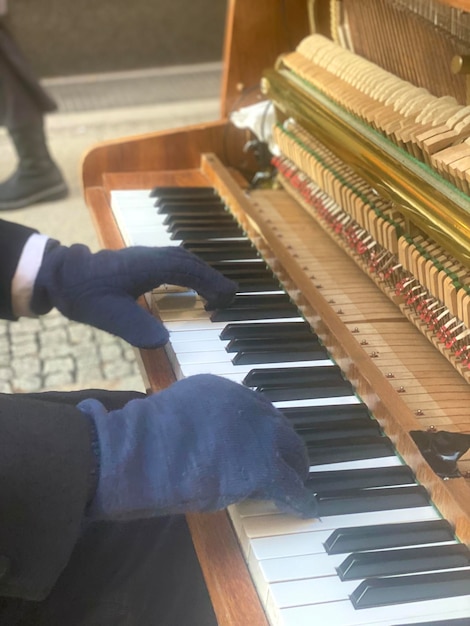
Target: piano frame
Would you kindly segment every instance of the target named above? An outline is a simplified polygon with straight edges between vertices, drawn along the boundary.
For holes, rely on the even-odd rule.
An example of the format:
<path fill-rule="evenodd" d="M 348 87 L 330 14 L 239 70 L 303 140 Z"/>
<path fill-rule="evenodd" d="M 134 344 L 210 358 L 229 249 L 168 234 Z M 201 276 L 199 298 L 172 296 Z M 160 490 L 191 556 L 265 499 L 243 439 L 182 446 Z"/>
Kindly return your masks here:
<path fill-rule="evenodd" d="M 277 57 L 290 49 L 309 32 L 309 16 L 306 0 L 273 1 L 269 0 L 228 0 L 221 102 L 221 118 L 217 121 L 183 128 L 108 141 L 91 148 L 84 156 L 82 169 L 84 194 L 102 245 L 110 249 L 120 249 L 124 243 L 110 207 L 110 190 L 143 188 L 171 184 L 183 186 L 211 184 L 241 207 L 239 218 L 249 231 L 253 212 L 241 189 L 246 182 L 230 164 L 241 165 L 240 170 L 248 175 L 257 168 L 243 150 L 248 135 L 243 131 L 235 131 L 226 118 L 232 109 L 255 102 L 261 96 L 258 86 L 263 70 L 274 66 Z M 345 329 L 308 279 L 286 255 L 283 246 L 260 224 L 263 235 L 260 239 L 257 229 L 252 230 L 267 254 L 278 258 L 277 266 L 301 291 L 306 303 L 320 320 L 316 329 L 349 379 L 354 381 L 361 396 L 374 406 L 374 413 L 394 440 L 399 450 L 439 505 L 443 514 L 455 525 L 462 541 L 470 541 L 470 487 L 464 478 L 447 481 L 438 478 L 424 460 L 409 434 L 410 430 L 419 429 L 419 424 L 396 395 L 390 395 L 389 385 L 358 343 Z M 253 584 L 227 513 L 223 511 L 212 514 L 192 514 L 187 516 L 189 525 L 217 618 L 220 626 L 268 626 L 268 622 Z M 175 376 L 164 349 L 140 351 L 141 368 L 148 391 L 157 391 L 174 383 Z M 329 31 L 329 2 L 315 2 L 315 22 L 325 34 Z M 141 306 L 148 307 L 146 300 L 141 298 Z"/>

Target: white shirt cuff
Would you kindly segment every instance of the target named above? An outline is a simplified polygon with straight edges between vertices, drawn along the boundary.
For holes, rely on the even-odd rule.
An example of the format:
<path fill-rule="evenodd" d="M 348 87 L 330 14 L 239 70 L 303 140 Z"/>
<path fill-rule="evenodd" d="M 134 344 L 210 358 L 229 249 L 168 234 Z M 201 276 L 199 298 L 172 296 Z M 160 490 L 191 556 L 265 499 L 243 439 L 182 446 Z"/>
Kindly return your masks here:
<path fill-rule="evenodd" d="M 30 306 L 35 280 L 42 262 L 45 248 L 50 237 L 40 234 L 34 234 L 29 237 L 24 247 L 13 278 L 11 288 L 12 292 L 12 308 L 13 314 L 17 317 L 27 316 L 28 317 L 37 317 L 31 310 Z"/>

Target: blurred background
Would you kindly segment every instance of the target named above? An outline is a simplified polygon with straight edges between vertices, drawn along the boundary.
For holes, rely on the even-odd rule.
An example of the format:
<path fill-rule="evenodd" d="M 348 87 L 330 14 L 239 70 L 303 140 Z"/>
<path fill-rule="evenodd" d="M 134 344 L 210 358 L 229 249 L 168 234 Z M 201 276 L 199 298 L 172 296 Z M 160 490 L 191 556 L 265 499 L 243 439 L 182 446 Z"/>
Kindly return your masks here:
<path fill-rule="evenodd" d="M 77 242 L 84 243 L 97 250 L 99 245 L 82 193 L 80 176 L 82 155 L 91 146 L 104 140 L 188 125 L 218 119 L 222 53 L 226 5 L 222 0 L 174 0 L 166 2 L 154 0 L 72 1 L 65 0 L 10 0 L 8 24 L 40 80 L 59 105 L 59 111 L 45 117 L 49 149 L 63 172 L 71 191 L 68 198 L 52 203 L 45 203 L 14 211 L 2 211 L 0 217 L 36 228 L 68 245 Z M 144 389 L 133 349 L 122 341 L 105 333 L 69 321 L 54 311 L 40 320 L 22 319 L 17 322 L 0 322 L 0 392 L 24 392 L 51 389 L 103 388 L 108 389 Z M 15 169 L 16 156 L 4 129 L 0 128 L 0 179 L 4 179 Z"/>
<path fill-rule="evenodd" d="M 221 60 L 226 3 L 222 0 L 174 0 L 163 2 L 159 0 L 82 0 L 78 1 L 64 0 L 10 0 L 8 18 L 10 26 L 39 76 L 46 77 L 106 72 L 202 63 Z"/>

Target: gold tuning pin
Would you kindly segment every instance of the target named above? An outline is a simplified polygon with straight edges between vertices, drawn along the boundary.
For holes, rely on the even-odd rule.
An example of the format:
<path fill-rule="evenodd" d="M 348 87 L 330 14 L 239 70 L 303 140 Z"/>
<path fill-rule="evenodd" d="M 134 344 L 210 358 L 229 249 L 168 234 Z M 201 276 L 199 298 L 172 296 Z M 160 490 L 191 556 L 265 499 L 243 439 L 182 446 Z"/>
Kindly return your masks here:
<path fill-rule="evenodd" d="M 451 59 L 450 69 L 453 74 L 460 74 L 465 76 L 466 86 L 466 103 L 470 105 L 470 55 L 456 55 Z"/>
<path fill-rule="evenodd" d="M 454 74 L 470 74 L 470 55 L 459 56 L 461 55 L 457 55 L 452 58 L 450 66 L 451 72 Z"/>

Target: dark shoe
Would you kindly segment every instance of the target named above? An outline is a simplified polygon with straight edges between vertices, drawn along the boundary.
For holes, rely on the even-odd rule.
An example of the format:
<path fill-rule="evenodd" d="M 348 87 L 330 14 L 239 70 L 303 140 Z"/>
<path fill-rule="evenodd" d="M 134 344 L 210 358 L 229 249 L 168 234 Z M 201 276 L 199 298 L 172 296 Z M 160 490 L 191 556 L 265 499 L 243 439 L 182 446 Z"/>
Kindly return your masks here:
<path fill-rule="evenodd" d="M 9 131 L 19 158 L 19 163 L 17 169 L 7 180 L 0 184 L 0 210 L 14 210 L 38 203 L 61 199 L 68 195 L 68 188 L 59 169 L 52 159 L 48 151 L 44 134 L 42 122 L 38 124 L 33 124 Z"/>

